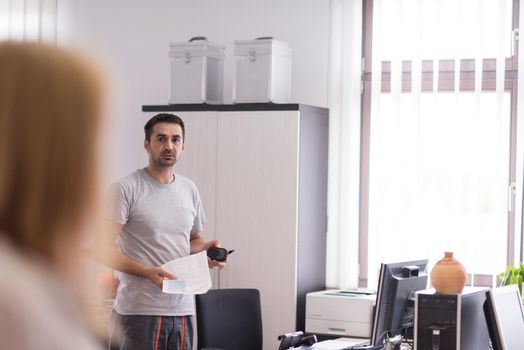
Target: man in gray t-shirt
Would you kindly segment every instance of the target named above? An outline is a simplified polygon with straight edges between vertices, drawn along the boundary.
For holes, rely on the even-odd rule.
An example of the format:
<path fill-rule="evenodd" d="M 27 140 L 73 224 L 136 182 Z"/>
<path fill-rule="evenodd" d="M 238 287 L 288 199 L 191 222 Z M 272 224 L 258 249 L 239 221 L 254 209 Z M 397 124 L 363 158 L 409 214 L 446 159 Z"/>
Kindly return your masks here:
<path fill-rule="evenodd" d="M 109 193 L 110 208 L 109 213 L 118 234 L 116 241 L 118 248 L 113 266 L 122 273 L 114 306 L 117 325 L 120 336 L 119 343 L 120 349 L 190 349 L 193 331 L 190 316 L 194 314 L 193 296 L 163 293 L 161 289 L 164 278 L 173 279 L 177 277 L 159 267 L 170 260 L 206 250 L 210 247 L 220 245 L 218 241 L 205 241 L 202 232 L 206 219 L 198 191 L 195 185 L 191 180 L 175 173 L 174 167 L 184 148 L 185 129 L 182 119 L 172 114 L 163 113 L 155 116 L 144 126 L 145 134 L 144 147 L 150 157 L 148 167 L 136 171 L 112 184 Z M 209 260 L 210 267 L 223 266 L 225 264 Z"/>

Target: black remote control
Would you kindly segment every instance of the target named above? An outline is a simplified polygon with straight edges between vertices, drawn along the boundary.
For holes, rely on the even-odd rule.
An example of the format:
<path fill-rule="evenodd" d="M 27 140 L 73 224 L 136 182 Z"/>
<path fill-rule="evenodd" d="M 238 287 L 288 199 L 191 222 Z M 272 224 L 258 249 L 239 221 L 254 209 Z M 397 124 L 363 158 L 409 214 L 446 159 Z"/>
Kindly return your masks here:
<path fill-rule="evenodd" d="M 228 255 L 234 252 L 234 250 L 228 250 L 224 248 L 216 247 L 210 247 L 207 251 L 207 255 L 210 259 L 221 262 L 227 260 Z"/>

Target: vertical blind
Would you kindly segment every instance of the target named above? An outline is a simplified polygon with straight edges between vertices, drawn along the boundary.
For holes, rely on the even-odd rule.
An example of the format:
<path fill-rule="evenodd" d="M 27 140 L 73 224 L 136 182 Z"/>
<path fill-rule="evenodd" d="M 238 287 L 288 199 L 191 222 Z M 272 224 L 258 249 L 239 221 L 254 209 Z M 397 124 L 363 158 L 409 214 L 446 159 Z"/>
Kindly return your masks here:
<path fill-rule="evenodd" d="M 0 40 L 26 41 L 57 42 L 58 36 L 58 0 L 0 0 Z"/>
<path fill-rule="evenodd" d="M 331 30 L 329 72 L 329 105 L 330 113 L 329 154 L 328 220 L 326 285 L 330 287 L 354 287 L 358 284 L 359 228 L 360 155 L 361 99 L 362 14 L 362 0 L 331 0 Z"/>

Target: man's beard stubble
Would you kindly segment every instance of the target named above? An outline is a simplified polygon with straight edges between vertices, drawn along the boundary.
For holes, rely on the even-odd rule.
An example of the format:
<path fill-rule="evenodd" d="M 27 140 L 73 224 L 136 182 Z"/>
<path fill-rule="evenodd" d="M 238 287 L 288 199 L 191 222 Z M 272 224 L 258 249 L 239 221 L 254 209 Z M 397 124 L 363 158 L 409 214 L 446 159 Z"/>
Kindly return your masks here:
<path fill-rule="evenodd" d="M 175 154 L 172 154 L 172 158 L 169 160 L 164 159 L 162 158 L 166 155 L 164 154 L 165 155 L 160 155 L 157 159 L 153 158 L 153 161 L 156 167 L 161 168 L 174 166 L 178 160 Z"/>

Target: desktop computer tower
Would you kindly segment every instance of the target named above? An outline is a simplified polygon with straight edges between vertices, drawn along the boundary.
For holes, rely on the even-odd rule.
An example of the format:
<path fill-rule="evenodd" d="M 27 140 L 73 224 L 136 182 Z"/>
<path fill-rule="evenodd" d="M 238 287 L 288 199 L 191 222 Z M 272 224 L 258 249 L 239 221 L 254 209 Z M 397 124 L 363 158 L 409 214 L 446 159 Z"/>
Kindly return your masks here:
<path fill-rule="evenodd" d="M 483 308 L 488 288 L 472 287 L 465 287 L 462 294 L 436 294 L 435 290 L 431 289 L 417 292 L 415 298 L 414 343 L 414 349 L 423 350 L 487 350 L 491 349 L 489 334 Z"/>

